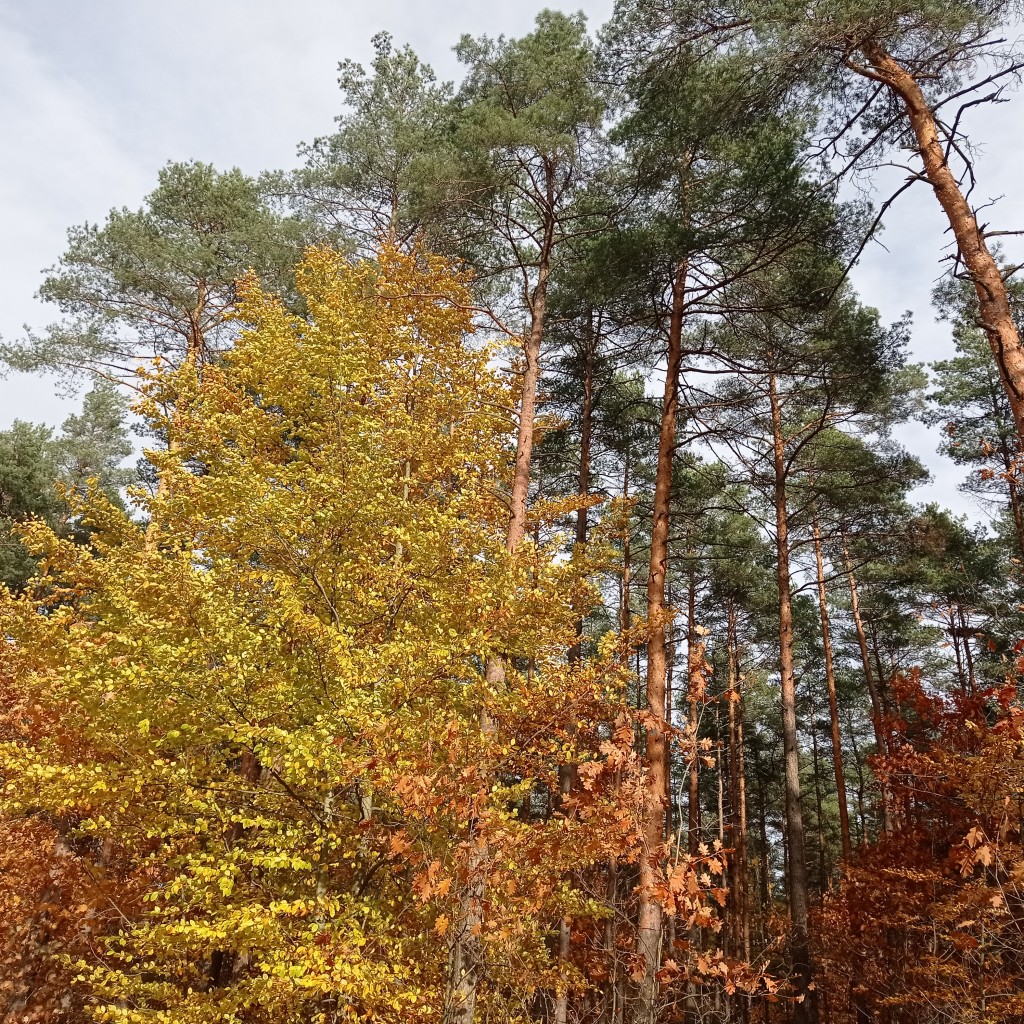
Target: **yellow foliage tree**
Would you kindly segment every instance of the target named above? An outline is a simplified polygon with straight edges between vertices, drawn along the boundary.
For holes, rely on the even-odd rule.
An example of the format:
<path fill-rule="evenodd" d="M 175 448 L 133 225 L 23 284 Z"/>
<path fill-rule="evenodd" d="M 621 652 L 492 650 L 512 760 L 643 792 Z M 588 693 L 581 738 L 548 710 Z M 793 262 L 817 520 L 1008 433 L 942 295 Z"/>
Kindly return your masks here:
<path fill-rule="evenodd" d="M 241 339 L 222 363 L 147 376 L 142 411 L 173 443 L 150 456 L 162 481 L 155 495 L 137 497 L 150 519 L 146 532 L 97 493 L 80 510 L 96 534 L 89 550 L 67 543 L 38 525 L 27 531 L 45 566 L 33 595 L 3 598 L 2 673 L 32 706 L 63 727 L 28 731 L 0 745 L 1 815 L 53 822 L 104 871 L 131 880 L 132 900 L 103 913 L 114 923 L 90 953 L 66 962 L 99 1020 L 189 1023 L 441 1019 L 446 971 L 466 891 L 484 871 L 482 1011 L 492 1020 L 525 1020 L 534 994 L 581 982 L 550 950 L 558 920 L 599 918 L 604 909 L 564 882 L 622 850 L 632 827 L 602 782 L 622 772 L 633 731 L 619 722 L 623 659 L 611 647 L 582 666 L 565 663 L 578 616 L 597 596 L 583 558 L 565 559 L 559 542 L 506 552 L 506 491 L 515 434 L 511 392 L 483 347 L 471 345 L 466 280 L 439 258 L 385 249 L 375 261 L 350 265 L 330 251 L 310 251 L 297 274 L 307 313 L 295 317 L 251 280 L 244 284 Z M 582 765 L 580 792 L 555 809 L 558 768 Z M 506 658 L 510 670 L 501 689 L 487 687 L 483 665 L 492 656 Z M 488 859 L 482 866 L 466 854 L 486 834 Z"/>

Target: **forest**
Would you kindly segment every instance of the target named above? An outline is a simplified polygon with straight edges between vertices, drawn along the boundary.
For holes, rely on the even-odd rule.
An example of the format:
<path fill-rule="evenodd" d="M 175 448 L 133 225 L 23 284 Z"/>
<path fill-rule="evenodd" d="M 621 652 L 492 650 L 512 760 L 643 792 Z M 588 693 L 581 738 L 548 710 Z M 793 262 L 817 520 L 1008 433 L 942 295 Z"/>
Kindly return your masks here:
<path fill-rule="evenodd" d="M 1024 68 L 1018 0 L 618 0 L 607 24 L 545 9 L 521 38 L 464 36 L 455 47 L 463 78 L 445 83 L 409 47 L 377 34 L 372 64 L 340 63 L 338 117 L 327 135 L 299 143 L 296 168 L 250 175 L 196 161 L 165 164 L 144 203 L 71 228 L 39 290 L 56 322 L 0 343 L 6 369 L 56 376 L 85 397 L 59 429 L 19 420 L 0 434 L 0 1018 L 18 1024 L 413 1024 L 1023 1024 L 1024 995 L 1024 297 L 1012 223 L 997 226 L 976 179 L 972 110 L 1003 101 Z M 911 318 L 886 322 L 850 274 L 909 188 L 932 194 L 947 233 L 932 301 L 955 356 L 913 362 Z M 914 497 L 929 470 L 900 443 L 912 424 L 926 424 L 981 514 L 972 518 Z"/>

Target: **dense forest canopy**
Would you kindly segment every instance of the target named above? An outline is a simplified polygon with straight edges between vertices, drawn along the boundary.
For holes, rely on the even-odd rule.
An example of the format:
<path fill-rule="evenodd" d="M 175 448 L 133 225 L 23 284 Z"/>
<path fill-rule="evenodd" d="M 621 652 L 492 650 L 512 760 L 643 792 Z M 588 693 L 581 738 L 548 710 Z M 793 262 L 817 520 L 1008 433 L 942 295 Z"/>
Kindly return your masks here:
<path fill-rule="evenodd" d="M 270 1024 L 356 1022 L 1019 1024 L 1024 1020 L 1024 534 L 1024 309 L 1014 225 L 997 225 L 975 178 L 969 112 L 1001 101 L 1024 65 L 1010 0 L 830 0 L 826 2 L 618 0 L 607 24 L 544 9 L 525 35 L 457 39 L 460 80 L 443 82 L 412 48 L 378 33 L 369 66 L 343 60 L 335 126 L 298 145 L 299 166 L 252 175 L 195 160 L 166 163 L 142 204 L 72 228 L 38 290 L 56 319 L 0 345 L 7 369 L 56 376 L 85 396 L 59 430 L 18 419 L 0 438 L 0 1021 Z M 912 318 L 886 319 L 850 275 L 907 188 L 928 192 L 950 242 L 932 299 L 954 354 L 915 362 Z M 915 496 L 929 472 L 904 441 L 924 424 L 981 513 L 972 519 Z"/>

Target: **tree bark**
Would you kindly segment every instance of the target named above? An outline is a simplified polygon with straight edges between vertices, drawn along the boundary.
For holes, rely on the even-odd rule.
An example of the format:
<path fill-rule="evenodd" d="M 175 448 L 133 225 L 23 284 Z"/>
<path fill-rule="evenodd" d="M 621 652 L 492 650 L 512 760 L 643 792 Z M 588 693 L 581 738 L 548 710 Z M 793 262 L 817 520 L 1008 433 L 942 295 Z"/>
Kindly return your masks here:
<path fill-rule="evenodd" d="M 628 631 L 632 626 L 631 607 L 631 536 L 628 522 L 623 538 L 623 565 L 619 617 L 620 627 L 623 632 Z M 630 453 L 627 448 L 624 459 L 623 476 L 623 499 L 628 501 L 630 494 Z"/>
<path fill-rule="evenodd" d="M 575 549 L 580 554 L 586 546 L 588 537 L 588 510 L 585 503 L 590 489 L 593 408 L 595 332 L 591 313 L 589 328 L 585 341 L 580 451 L 577 492 L 582 502 L 576 513 Z M 564 917 L 559 921 L 558 957 L 563 963 L 568 960 L 571 944 L 571 922 Z M 561 766 L 559 773 L 560 796 L 563 800 L 572 794 L 576 784 L 576 770 L 572 764 Z M 581 615 L 576 622 L 576 641 L 566 654 L 570 665 L 581 662 L 585 623 Z M 553 1024 L 566 1024 L 568 1012 L 568 992 L 563 989 L 555 993 L 553 1016 Z"/>
<path fill-rule="evenodd" d="M 968 695 L 973 697 L 976 692 L 976 686 L 974 662 L 970 644 L 970 637 L 971 631 L 969 619 L 962 603 L 957 602 L 957 611 L 959 622 L 959 631 L 963 641 L 965 665 L 967 669 Z"/>
<path fill-rule="evenodd" d="M 825 581 L 821 536 L 816 513 L 812 524 L 815 550 L 818 595 L 825 663 L 826 682 L 828 691 L 831 732 L 831 739 L 843 855 L 844 861 L 849 862 L 852 856 L 852 845 L 847 795 L 844 771 L 839 714 L 826 586 Z"/>
<path fill-rule="evenodd" d="M 644 846 L 640 860 L 639 909 L 637 951 L 645 962 L 636 1011 L 636 1024 L 653 1024 L 657 1017 L 658 989 L 657 975 L 661 958 L 663 910 L 654 893 L 662 874 L 665 805 L 665 746 L 668 740 L 665 707 L 667 664 L 666 581 L 668 557 L 672 471 L 679 400 L 678 391 L 682 357 L 682 332 L 687 265 L 685 260 L 678 265 L 673 283 L 671 316 L 668 333 L 665 386 L 662 404 L 652 517 L 652 527 L 647 596 L 648 638 L 647 653 L 645 748 L 647 769 L 642 815 Z"/>
<path fill-rule="evenodd" d="M 758 783 L 757 789 L 759 817 L 758 821 L 759 831 L 759 862 L 760 868 L 759 889 L 762 929 L 772 897 L 770 851 L 768 838 L 767 803 L 765 788 L 765 781 L 760 772 L 756 772 L 756 776 Z"/>
<path fill-rule="evenodd" d="M 1003 395 L 1002 390 L 993 379 L 988 391 L 992 407 L 993 417 L 999 433 L 999 451 L 1003 468 L 1003 476 L 1007 485 L 1010 510 L 1014 525 L 1018 554 L 1024 560 L 1024 507 L 1018 482 L 1018 453 L 1011 450 L 1010 439 L 1007 435 L 1004 426 L 1005 420 L 1000 400 Z M 1014 447 L 1020 449 L 1019 437 Z"/>
<path fill-rule="evenodd" d="M 859 595 L 851 558 L 845 536 L 842 540 L 844 566 L 848 581 L 851 604 L 851 612 L 855 627 L 865 680 L 867 686 L 872 707 L 872 723 L 878 755 L 883 755 L 888 752 L 883 729 L 883 710 L 879 691 L 876 685 L 870 661 L 870 655 L 866 633 L 860 610 Z"/>
<path fill-rule="evenodd" d="M 674 831 L 675 801 L 673 791 L 673 745 L 671 735 L 665 745 L 664 754 L 665 810 L 664 834 L 666 842 L 670 843 Z M 669 633 L 666 646 L 665 720 L 671 731 L 673 725 L 675 660 L 676 656 L 676 640 L 674 631 Z M 668 608 L 672 608 L 674 604 L 673 594 L 669 586 L 666 598 Z"/>
<path fill-rule="evenodd" d="M 788 843 L 788 890 L 792 932 L 791 945 L 795 981 L 799 1001 L 796 1005 L 795 1019 L 798 1024 L 817 1024 L 816 990 L 812 987 L 813 967 L 810 952 L 808 913 L 809 903 L 804 828 L 801 799 L 793 642 L 793 616 L 789 560 L 790 554 L 788 512 L 786 498 L 785 440 L 775 374 L 770 374 L 769 385 L 773 440 L 774 498 L 776 517 L 777 579 L 779 610 L 780 666 L 782 702 L 786 828 Z"/>
<path fill-rule="evenodd" d="M 692 745 L 688 775 L 688 852 L 691 857 L 697 857 L 701 830 L 700 781 L 700 767 L 697 743 L 700 692 L 703 688 L 702 671 L 702 660 L 696 622 L 696 584 L 694 571 L 691 567 L 688 594 L 687 658 L 688 662 L 688 731 Z"/>
<path fill-rule="evenodd" d="M 960 257 L 974 285 L 979 305 L 980 325 L 985 332 L 1005 389 L 1019 437 L 1024 440 L 1024 351 L 1013 316 L 1005 282 L 999 267 L 988 248 L 985 237 L 948 161 L 935 116 L 916 78 L 874 39 L 867 39 L 860 46 L 871 68 L 854 67 L 859 72 L 884 84 L 898 97 L 907 114 L 923 165 L 924 175 L 931 185 L 946 216 L 959 250 Z"/>
<path fill-rule="evenodd" d="M 819 890 L 819 903 L 822 898 L 825 890 L 828 873 L 825 843 L 823 815 L 823 805 L 820 774 L 819 766 L 820 762 L 817 739 L 816 711 L 812 708 L 811 727 L 813 775 L 814 784 L 817 840 L 818 844 Z"/>
<path fill-rule="evenodd" d="M 515 466 L 510 497 L 510 514 L 506 537 L 506 548 L 511 554 L 517 550 L 526 535 L 528 502 L 535 416 L 551 259 L 554 242 L 555 221 L 552 217 L 547 220 L 539 258 L 537 281 L 529 297 L 531 328 L 524 345 L 525 362 L 521 390 Z M 454 931 L 451 949 L 443 1015 L 444 1024 L 473 1024 L 481 966 L 480 928 L 483 920 L 486 869 L 489 853 L 487 841 L 476 823 L 471 823 L 466 886 L 462 901 L 459 927 Z M 485 681 L 491 689 L 501 690 L 507 681 L 504 657 L 490 655 L 485 662 Z M 485 707 L 480 710 L 480 729 L 485 736 L 494 736 L 495 727 Z"/>
<path fill-rule="evenodd" d="M 736 611 L 734 603 L 729 600 L 727 633 L 730 689 L 729 713 L 730 721 L 730 767 L 736 794 L 735 806 L 738 817 L 738 833 L 734 858 L 736 866 L 735 876 L 736 897 L 735 904 L 739 919 L 738 926 L 743 960 L 749 962 L 751 958 L 748 889 L 749 870 L 748 865 L 748 840 L 744 732 L 744 709 Z"/>
<path fill-rule="evenodd" d="M 726 603 L 727 688 L 726 697 L 728 716 L 728 739 L 729 801 L 734 850 L 730 865 L 731 870 L 730 903 L 734 955 L 742 955 L 743 939 L 743 921 L 745 909 L 745 871 L 743 852 L 746 840 L 745 831 L 744 810 L 741 806 L 738 727 L 737 729 L 737 707 L 739 700 L 739 683 L 734 641 L 736 612 L 733 601 L 730 597 Z"/>

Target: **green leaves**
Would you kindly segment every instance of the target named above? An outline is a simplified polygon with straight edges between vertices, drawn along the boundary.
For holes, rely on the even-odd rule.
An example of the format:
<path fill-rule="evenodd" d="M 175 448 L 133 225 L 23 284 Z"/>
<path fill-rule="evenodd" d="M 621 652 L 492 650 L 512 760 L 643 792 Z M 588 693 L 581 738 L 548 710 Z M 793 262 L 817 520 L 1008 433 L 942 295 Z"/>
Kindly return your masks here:
<path fill-rule="evenodd" d="M 170 163 L 159 172 L 158 185 L 139 210 L 113 209 L 102 226 L 86 224 L 69 229 L 67 250 L 44 281 L 38 297 L 55 304 L 67 318 L 44 333 L 5 347 L 0 353 L 11 366 L 25 370 L 47 369 L 71 376 L 90 370 L 133 374 L 139 360 L 159 356 L 178 366 L 190 353 L 201 363 L 226 346 L 235 332 L 225 318 L 235 305 L 235 281 L 252 269 L 274 287 L 287 291 L 293 266 L 309 233 L 301 221 L 274 214 L 260 185 L 236 169 L 223 173 L 204 163 Z"/>
<path fill-rule="evenodd" d="M 449 213 L 453 174 L 451 147 L 453 87 L 448 83 L 438 83 L 434 73 L 408 46 L 395 50 L 389 34 L 380 32 L 373 40 L 375 55 L 369 75 L 360 65 L 348 60 L 339 65 L 339 82 L 346 109 L 337 118 L 337 131 L 300 148 L 307 165 L 295 174 L 282 177 L 279 187 L 296 207 L 322 223 L 334 222 L 370 253 L 381 237 L 406 246 L 422 231 L 436 248 L 443 249 L 448 240 L 442 228 Z"/>

